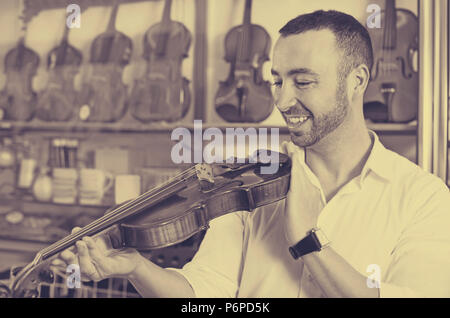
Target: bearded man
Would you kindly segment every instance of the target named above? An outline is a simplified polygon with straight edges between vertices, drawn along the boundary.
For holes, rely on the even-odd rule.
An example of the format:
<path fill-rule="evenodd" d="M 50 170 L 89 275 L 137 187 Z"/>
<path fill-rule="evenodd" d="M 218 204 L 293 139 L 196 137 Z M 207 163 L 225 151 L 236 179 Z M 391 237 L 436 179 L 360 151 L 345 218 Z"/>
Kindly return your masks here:
<path fill-rule="evenodd" d="M 335 11 L 318 11 L 293 18 L 282 28 L 274 49 L 272 70 L 275 102 L 286 121 L 292 140 L 281 147 L 292 158 L 291 186 L 286 199 L 250 212 L 231 213 L 213 220 L 195 257 L 181 269 L 162 269 L 130 249 L 112 253 L 106 250 L 102 241 L 86 237 L 76 245 L 76 250 L 62 252 L 61 259 L 66 263 L 79 263 L 86 278 L 96 280 L 119 276 L 128 278 L 143 297 L 421 297 L 450 297 L 450 197 L 448 188 L 441 180 L 383 146 L 375 133 L 366 127 L 363 112 L 363 96 L 369 81 L 373 60 L 371 41 L 366 29 L 354 17 Z"/>

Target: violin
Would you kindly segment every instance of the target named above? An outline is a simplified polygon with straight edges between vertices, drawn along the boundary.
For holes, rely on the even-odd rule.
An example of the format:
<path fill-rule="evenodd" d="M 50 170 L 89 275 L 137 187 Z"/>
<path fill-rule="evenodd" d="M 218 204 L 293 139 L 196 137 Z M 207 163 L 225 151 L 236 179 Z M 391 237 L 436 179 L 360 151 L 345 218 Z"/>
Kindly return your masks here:
<path fill-rule="evenodd" d="M 189 82 L 181 73 L 182 60 L 187 57 L 191 41 L 191 35 L 185 25 L 177 21 L 171 20 L 170 16 L 172 0 L 166 0 L 164 7 L 162 21 L 152 26 L 145 34 L 143 43 L 144 45 L 144 52 L 143 56 L 147 63 L 147 67 L 146 74 L 143 78 L 136 80 L 131 94 L 130 103 L 132 116 L 141 122 L 160 121 L 165 121 L 170 122 L 178 120 L 185 116 L 190 106 L 190 97 Z"/>
<path fill-rule="evenodd" d="M 279 154 L 276 173 L 264 173 L 263 168 L 269 165 L 262 161 L 261 156 L 265 150 L 258 150 L 253 157 L 240 163 L 220 164 L 197 164 L 164 183 L 148 191 L 136 198 L 111 209 L 103 216 L 82 228 L 79 232 L 73 233 L 37 253 L 35 259 L 18 273 L 12 283 L 10 289 L 13 297 L 38 297 L 38 287 L 41 282 L 51 283 L 54 276 L 48 271 L 51 260 L 64 250 L 73 245 L 84 236 L 105 235 L 110 239 L 113 248 L 131 247 L 141 251 L 155 249 L 173 245 L 183 241 L 208 227 L 209 221 L 220 216 L 237 211 L 251 211 L 258 207 L 278 201 L 286 197 L 289 189 L 291 161 L 287 155 Z"/>
<path fill-rule="evenodd" d="M 36 117 L 45 121 L 68 121 L 75 115 L 75 106 L 77 94 L 74 88 L 74 79 L 78 72 L 82 61 L 82 52 L 68 43 L 68 37 L 70 28 L 65 26 L 62 40 L 60 44 L 49 52 L 47 60 L 47 68 L 49 72 L 49 80 L 46 89 L 38 95 L 38 102 L 36 112 Z"/>
<path fill-rule="evenodd" d="M 259 122 L 267 118 L 273 112 L 273 99 L 269 82 L 264 80 L 262 74 L 262 67 L 265 61 L 269 61 L 269 56 L 271 44 L 271 38 L 265 29 L 258 25 L 251 23 L 251 10 L 252 0 L 246 0 L 245 4 L 244 19 L 243 24 L 232 28 L 227 34 L 225 40 L 225 47 L 226 51 L 225 58 L 226 62 L 230 63 L 230 71 L 227 80 L 220 82 L 219 88 L 215 97 L 215 104 L 216 112 L 224 119 L 229 122 Z"/>
<path fill-rule="evenodd" d="M 394 0 L 386 0 L 385 10 L 381 11 L 381 22 L 382 28 L 372 28 L 368 30 L 373 44 L 374 54 L 374 64 L 371 79 L 365 94 L 364 103 L 364 114 L 366 118 L 376 122 L 408 122 L 417 118 L 418 106 L 418 74 L 413 67 L 413 59 L 418 50 L 418 24 L 417 17 L 410 11 L 403 9 L 396 9 Z"/>
<path fill-rule="evenodd" d="M 114 122 L 120 119 L 125 115 L 127 108 L 127 90 L 126 86 L 122 81 L 122 75 L 124 68 L 129 62 L 131 58 L 132 48 L 132 40 L 127 36 L 115 28 L 115 24 L 119 5 L 116 2 L 111 13 L 107 29 L 106 31 L 95 38 L 91 46 L 90 57 L 90 61 L 92 66 L 91 73 L 85 81 L 81 88 L 80 99 L 81 105 L 79 115 L 80 119 L 88 121 L 103 122 Z"/>
<path fill-rule="evenodd" d="M 3 119 L 18 121 L 28 121 L 33 118 L 36 106 L 37 95 L 32 88 L 32 79 L 36 74 L 40 59 L 37 53 L 25 45 L 25 37 L 28 21 L 22 16 L 23 24 L 18 45 L 7 53 L 4 63 L 5 67 L 5 73 L 7 77 L 6 85 L 4 89 L 0 94 L 0 107 L 3 111 Z"/>

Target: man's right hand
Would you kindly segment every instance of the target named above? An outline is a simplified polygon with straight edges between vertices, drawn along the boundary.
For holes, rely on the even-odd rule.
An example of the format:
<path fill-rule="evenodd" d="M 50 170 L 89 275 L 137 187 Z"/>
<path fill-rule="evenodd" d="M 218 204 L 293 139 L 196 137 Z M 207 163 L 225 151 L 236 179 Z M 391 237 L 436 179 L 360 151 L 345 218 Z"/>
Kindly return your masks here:
<path fill-rule="evenodd" d="M 79 265 L 83 281 L 98 281 L 112 277 L 121 277 L 128 278 L 145 259 L 139 252 L 131 248 L 115 249 L 111 249 L 108 235 L 101 235 L 94 238 L 85 236 L 72 247 L 61 252 L 58 257 L 52 261 L 52 266 L 54 270 L 60 270 L 65 271 L 68 265 L 73 264 Z M 73 228 L 72 233 L 78 232 L 81 228 Z"/>

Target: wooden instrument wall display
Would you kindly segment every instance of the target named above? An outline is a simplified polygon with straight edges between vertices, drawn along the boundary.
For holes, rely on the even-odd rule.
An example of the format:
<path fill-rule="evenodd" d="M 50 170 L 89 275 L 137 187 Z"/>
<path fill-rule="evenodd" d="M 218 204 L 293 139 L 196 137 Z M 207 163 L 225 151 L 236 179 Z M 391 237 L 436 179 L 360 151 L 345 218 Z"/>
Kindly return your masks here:
<path fill-rule="evenodd" d="M 396 9 L 394 0 L 386 0 L 385 10 L 381 14 L 381 28 L 373 28 L 369 29 L 374 51 L 374 64 L 369 84 L 364 98 L 364 114 L 366 118 L 376 122 L 407 122 L 417 118 L 418 106 L 418 74 L 413 67 L 413 59 L 418 50 L 418 24 L 417 17 L 410 11 L 403 9 Z"/>
<path fill-rule="evenodd" d="M 154 25 L 145 33 L 144 40 L 144 58 L 147 62 L 147 68 L 146 75 L 142 78 L 135 81 L 130 100 L 131 110 L 132 115 L 138 120 L 143 122 L 158 121 L 167 121 L 169 122 L 179 120 L 185 116 L 190 106 L 190 98 L 189 81 L 183 76 L 181 71 L 182 60 L 187 57 L 191 41 L 191 35 L 185 25 L 179 22 L 171 20 L 170 16 L 172 0 L 165 0 L 163 15 L 161 22 Z"/>
<path fill-rule="evenodd" d="M 21 35 L 17 46 L 9 51 L 6 56 L 4 61 L 5 71 L 7 79 L 5 88 L 0 94 L 0 107 L 3 113 L 2 119 L 21 121 L 28 121 L 33 118 L 36 106 L 37 95 L 32 88 L 32 79 L 36 74 L 40 59 L 38 54 L 25 45 L 25 38 L 28 21 L 25 17 L 21 17 L 23 24 L 21 31 Z"/>
<path fill-rule="evenodd" d="M 17 275 L 11 286 L 12 297 L 36 297 L 40 281 L 51 281 L 53 275 L 48 271 L 50 262 L 58 253 L 71 246 L 84 236 L 90 236 L 101 233 L 110 237 L 113 248 L 131 247 L 140 250 L 156 249 L 179 243 L 208 227 L 209 221 L 217 217 L 236 211 L 249 211 L 285 198 L 289 189 L 291 162 L 287 155 L 279 154 L 278 167 L 277 172 L 264 174 L 261 168 L 274 163 L 264 163 L 260 160 L 262 152 L 258 151 L 253 160 L 246 159 L 244 163 L 224 164 L 198 164 L 142 195 L 112 209 L 103 216 L 82 228 L 79 232 L 74 233 L 44 249 L 37 254 L 34 260 Z"/>
<path fill-rule="evenodd" d="M 225 40 L 225 59 L 230 65 L 230 70 L 229 75 L 226 81 L 220 82 L 220 86 L 215 97 L 215 105 L 217 113 L 225 120 L 231 122 L 259 122 L 265 119 L 272 113 L 273 107 L 273 99 L 269 82 L 264 80 L 262 76 L 262 69 L 263 63 L 269 59 L 271 40 L 269 35 L 263 27 L 251 23 L 251 10 L 252 0 L 245 0 L 245 7 L 243 24 L 232 28 L 227 34 Z"/>
<path fill-rule="evenodd" d="M 79 115 L 82 120 L 101 122 L 115 122 L 124 116 L 127 110 L 127 89 L 125 85 L 122 81 L 122 75 L 124 67 L 128 64 L 131 58 L 132 48 L 132 40 L 120 31 L 116 30 L 115 25 L 119 4 L 115 4 L 112 10 L 108 26 L 106 31 L 95 38 L 91 46 L 90 59 L 92 68 L 92 72 L 83 83 L 80 95 L 80 111 Z"/>
<path fill-rule="evenodd" d="M 82 52 L 68 43 L 68 37 L 70 28 L 64 24 L 64 31 L 62 40 L 60 44 L 49 52 L 47 62 L 47 67 L 49 71 L 49 80 L 46 89 L 39 94 L 36 113 L 36 117 L 45 121 L 67 121 L 73 118 L 76 113 L 76 101 L 77 93 L 74 88 L 74 79 L 78 72 L 82 59 Z"/>

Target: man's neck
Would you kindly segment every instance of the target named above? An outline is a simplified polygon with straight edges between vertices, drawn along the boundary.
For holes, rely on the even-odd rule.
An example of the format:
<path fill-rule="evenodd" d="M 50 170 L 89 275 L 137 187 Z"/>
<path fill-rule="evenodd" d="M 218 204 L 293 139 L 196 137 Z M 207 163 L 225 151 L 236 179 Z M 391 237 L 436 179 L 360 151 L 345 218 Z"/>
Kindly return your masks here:
<path fill-rule="evenodd" d="M 315 145 L 306 149 L 306 163 L 318 178 L 325 192 L 328 201 L 339 189 L 349 181 L 360 174 L 369 156 L 373 142 L 369 133 L 364 123 L 352 125 L 352 128 L 346 127 L 340 127 L 328 135 Z"/>

